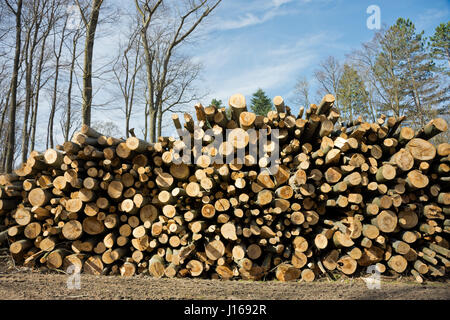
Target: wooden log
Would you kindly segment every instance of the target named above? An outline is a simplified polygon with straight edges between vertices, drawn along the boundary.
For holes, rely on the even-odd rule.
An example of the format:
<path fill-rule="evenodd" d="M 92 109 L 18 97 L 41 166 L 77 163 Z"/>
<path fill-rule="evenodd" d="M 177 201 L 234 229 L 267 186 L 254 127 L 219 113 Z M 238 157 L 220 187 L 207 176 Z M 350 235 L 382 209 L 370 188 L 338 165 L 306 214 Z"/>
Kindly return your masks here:
<path fill-rule="evenodd" d="M 422 138 L 428 140 L 438 134 L 446 131 L 448 126 L 445 120 L 441 118 L 435 118 L 430 121 L 422 128 L 418 130 L 415 136 L 417 138 Z"/>
<path fill-rule="evenodd" d="M 71 241 L 76 240 L 80 238 L 83 232 L 83 228 L 81 223 L 79 221 L 75 220 L 71 220 L 65 223 L 62 229 L 62 234 L 64 238 Z"/>
<path fill-rule="evenodd" d="M 388 261 L 387 263 L 390 268 L 395 271 L 399 273 L 401 273 L 405 271 L 407 267 L 407 261 L 403 256 L 399 255 L 393 255 Z"/>
<path fill-rule="evenodd" d="M 214 261 L 218 260 L 221 257 L 225 254 L 225 247 L 222 241 L 218 240 L 214 240 L 205 244 L 205 252 L 208 258 Z"/>
<path fill-rule="evenodd" d="M 245 98 L 242 94 L 233 94 L 229 99 L 228 104 L 232 111 L 232 117 L 235 122 L 239 125 L 240 114 L 245 111 L 247 111 L 246 103 Z"/>
<path fill-rule="evenodd" d="M 281 281 L 290 281 L 297 280 L 301 275 L 301 271 L 291 265 L 287 264 L 280 264 L 276 269 L 275 275 L 278 280 Z"/>
<path fill-rule="evenodd" d="M 436 148 L 429 142 L 420 138 L 413 138 L 407 143 L 405 148 L 409 151 L 416 161 L 428 161 L 434 159 L 436 155 Z"/>
<path fill-rule="evenodd" d="M 101 256 L 95 255 L 96 256 L 91 256 L 84 262 L 83 267 L 83 272 L 87 274 L 95 275 L 99 275 L 103 273 L 104 266 L 102 261 Z"/>
<path fill-rule="evenodd" d="M 52 194 L 47 190 L 40 188 L 36 188 L 31 190 L 28 194 L 28 200 L 31 204 L 33 206 L 43 206 L 49 202 L 52 196 Z"/>

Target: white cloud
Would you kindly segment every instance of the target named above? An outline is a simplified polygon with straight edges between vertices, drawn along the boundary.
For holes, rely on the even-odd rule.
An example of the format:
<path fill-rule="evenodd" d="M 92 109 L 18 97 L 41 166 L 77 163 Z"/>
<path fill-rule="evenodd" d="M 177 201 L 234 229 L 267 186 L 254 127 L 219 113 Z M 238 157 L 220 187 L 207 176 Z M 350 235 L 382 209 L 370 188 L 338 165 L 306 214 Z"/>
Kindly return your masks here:
<path fill-rule="evenodd" d="M 281 8 L 283 5 L 291 2 L 294 0 L 272 0 L 262 3 L 259 1 L 251 3 L 246 7 L 239 9 L 242 11 L 248 11 L 242 15 L 235 18 L 230 19 L 229 17 L 219 18 L 217 22 L 213 28 L 215 30 L 229 30 L 243 28 L 250 26 L 264 23 L 278 16 L 281 16 L 294 13 L 293 11 L 283 10 Z M 301 1 L 304 2 L 305 0 Z"/>
<path fill-rule="evenodd" d="M 449 15 L 449 11 L 446 9 L 439 10 L 437 9 L 428 9 L 423 12 L 423 13 L 419 15 L 418 20 L 416 24 L 416 28 L 420 31 L 429 27 L 434 27 L 440 22 L 445 19 Z"/>
<path fill-rule="evenodd" d="M 286 3 L 292 2 L 292 0 L 272 0 L 272 2 L 273 6 L 278 7 Z"/>

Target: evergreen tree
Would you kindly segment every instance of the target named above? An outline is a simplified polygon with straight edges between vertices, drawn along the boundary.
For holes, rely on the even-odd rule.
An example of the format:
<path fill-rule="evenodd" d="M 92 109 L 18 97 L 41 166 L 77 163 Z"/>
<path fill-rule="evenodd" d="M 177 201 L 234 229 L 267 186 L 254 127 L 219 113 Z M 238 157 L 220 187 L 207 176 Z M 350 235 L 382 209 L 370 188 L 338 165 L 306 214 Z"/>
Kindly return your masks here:
<path fill-rule="evenodd" d="M 273 109 L 272 103 L 265 93 L 260 87 L 253 95 L 251 101 L 251 109 L 255 114 L 260 115 L 267 115 L 267 113 Z"/>
<path fill-rule="evenodd" d="M 221 107 L 226 107 L 223 104 L 222 100 L 219 100 L 214 98 L 210 101 L 212 102 L 209 104 L 214 106 L 218 109 L 223 108 Z"/>
<path fill-rule="evenodd" d="M 431 52 L 433 57 L 439 60 L 447 60 L 447 74 L 450 74 L 450 21 L 446 23 L 442 23 L 436 27 L 434 35 L 430 39 L 430 46 Z"/>
<path fill-rule="evenodd" d="M 396 23 L 378 37 L 379 50 L 374 71 L 379 82 L 388 99 L 384 104 L 384 111 L 390 110 L 397 116 L 406 114 L 416 127 L 425 124 L 433 115 L 431 111 L 438 108 L 442 103 L 445 98 L 445 92 L 439 88 L 439 82 L 436 73 L 436 69 L 428 51 L 426 49 L 426 40 L 422 32 L 417 32 L 413 23 L 408 19 L 399 18 Z"/>
<path fill-rule="evenodd" d="M 399 18 L 393 28 L 398 32 L 399 40 L 399 50 L 401 59 L 400 64 L 402 80 L 406 83 L 404 90 L 408 98 L 407 102 L 409 107 L 407 112 L 412 121 L 418 125 L 422 126 L 433 116 L 431 111 L 437 108 L 445 97 L 445 92 L 439 89 L 439 83 L 434 62 L 432 61 L 429 53 L 426 49 L 426 38 L 423 36 L 424 32 L 417 33 L 413 23 L 408 19 Z"/>
<path fill-rule="evenodd" d="M 371 112 L 367 106 L 368 98 L 368 92 L 367 92 L 363 81 L 356 70 L 351 66 L 345 64 L 343 68 L 343 72 L 339 82 L 339 88 L 337 94 L 339 101 L 340 101 L 341 115 L 344 119 L 352 121 L 354 117 L 361 115 L 362 116 L 370 117 L 373 122 L 376 116 Z"/>

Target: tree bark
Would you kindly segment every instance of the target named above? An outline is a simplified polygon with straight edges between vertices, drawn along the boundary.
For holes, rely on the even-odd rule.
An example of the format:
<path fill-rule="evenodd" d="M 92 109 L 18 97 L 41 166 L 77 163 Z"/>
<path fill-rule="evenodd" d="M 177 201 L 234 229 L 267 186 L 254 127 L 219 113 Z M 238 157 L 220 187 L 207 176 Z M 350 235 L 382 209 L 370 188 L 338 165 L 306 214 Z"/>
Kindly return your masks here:
<path fill-rule="evenodd" d="M 92 8 L 89 20 L 86 26 L 86 33 L 85 48 L 84 57 L 83 80 L 82 107 L 82 123 L 90 126 L 91 122 L 92 89 L 92 70 L 93 50 L 96 30 L 98 22 L 100 8 L 104 0 L 94 0 L 92 3 Z"/>
<path fill-rule="evenodd" d="M 9 118 L 8 139 L 6 159 L 6 172 L 11 173 L 13 169 L 14 158 L 15 148 L 15 124 L 16 120 L 17 100 L 17 93 L 18 77 L 19 65 L 21 46 L 21 31 L 22 23 L 21 25 L 22 7 L 22 0 L 18 0 L 17 5 L 17 10 L 13 10 L 11 6 L 10 9 L 14 12 L 16 19 L 16 28 L 15 53 L 14 60 L 11 83 L 11 97 L 9 113 Z M 9 3 L 7 2 L 7 3 L 9 7 Z"/>

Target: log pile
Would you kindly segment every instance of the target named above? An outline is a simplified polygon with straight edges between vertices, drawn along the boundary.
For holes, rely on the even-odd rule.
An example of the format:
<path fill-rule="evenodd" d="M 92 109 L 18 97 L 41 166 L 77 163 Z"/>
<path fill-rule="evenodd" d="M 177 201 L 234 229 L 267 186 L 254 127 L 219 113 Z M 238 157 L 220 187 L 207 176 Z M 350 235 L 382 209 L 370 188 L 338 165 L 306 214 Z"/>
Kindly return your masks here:
<path fill-rule="evenodd" d="M 72 140 L 42 153 L 33 151 L 25 164 L 13 174 L 0 176 L 0 243 L 6 244 L 16 261 L 27 266 L 67 270 L 73 266 L 87 274 L 149 274 L 154 277 L 186 277 L 296 280 L 309 281 L 338 272 L 347 275 L 365 274 L 368 266 L 374 266 L 378 272 L 411 275 L 418 281 L 446 276 L 450 260 L 449 240 L 450 224 L 450 144 L 433 145 L 428 140 L 447 129 L 446 121 L 436 118 L 417 131 L 401 126 L 404 117 L 381 117 L 373 124 L 360 118 L 342 123 L 332 95 L 326 95 L 318 106 L 314 104 L 294 115 L 278 95 L 273 101 L 276 109 L 263 116 L 248 112 L 244 97 L 238 93 L 230 98 L 231 118 L 225 111 L 214 106 L 195 105 L 197 121 L 189 114 L 184 114 L 184 125 L 177 115 L 173 115 L 174 126 L 190 138 L 160 137 L 157 143 L 149 143 L 134 137 L 123 139 L 106 136 L 84 125 Z M 240 151 L 243 156 L 240 161 L 218 163 L 212 159 L 223 159 Z M 263 139 L 267 139 L 258 158 L 248 151 Z M 250 134 L 254 128 L 258 134 Z"/>

